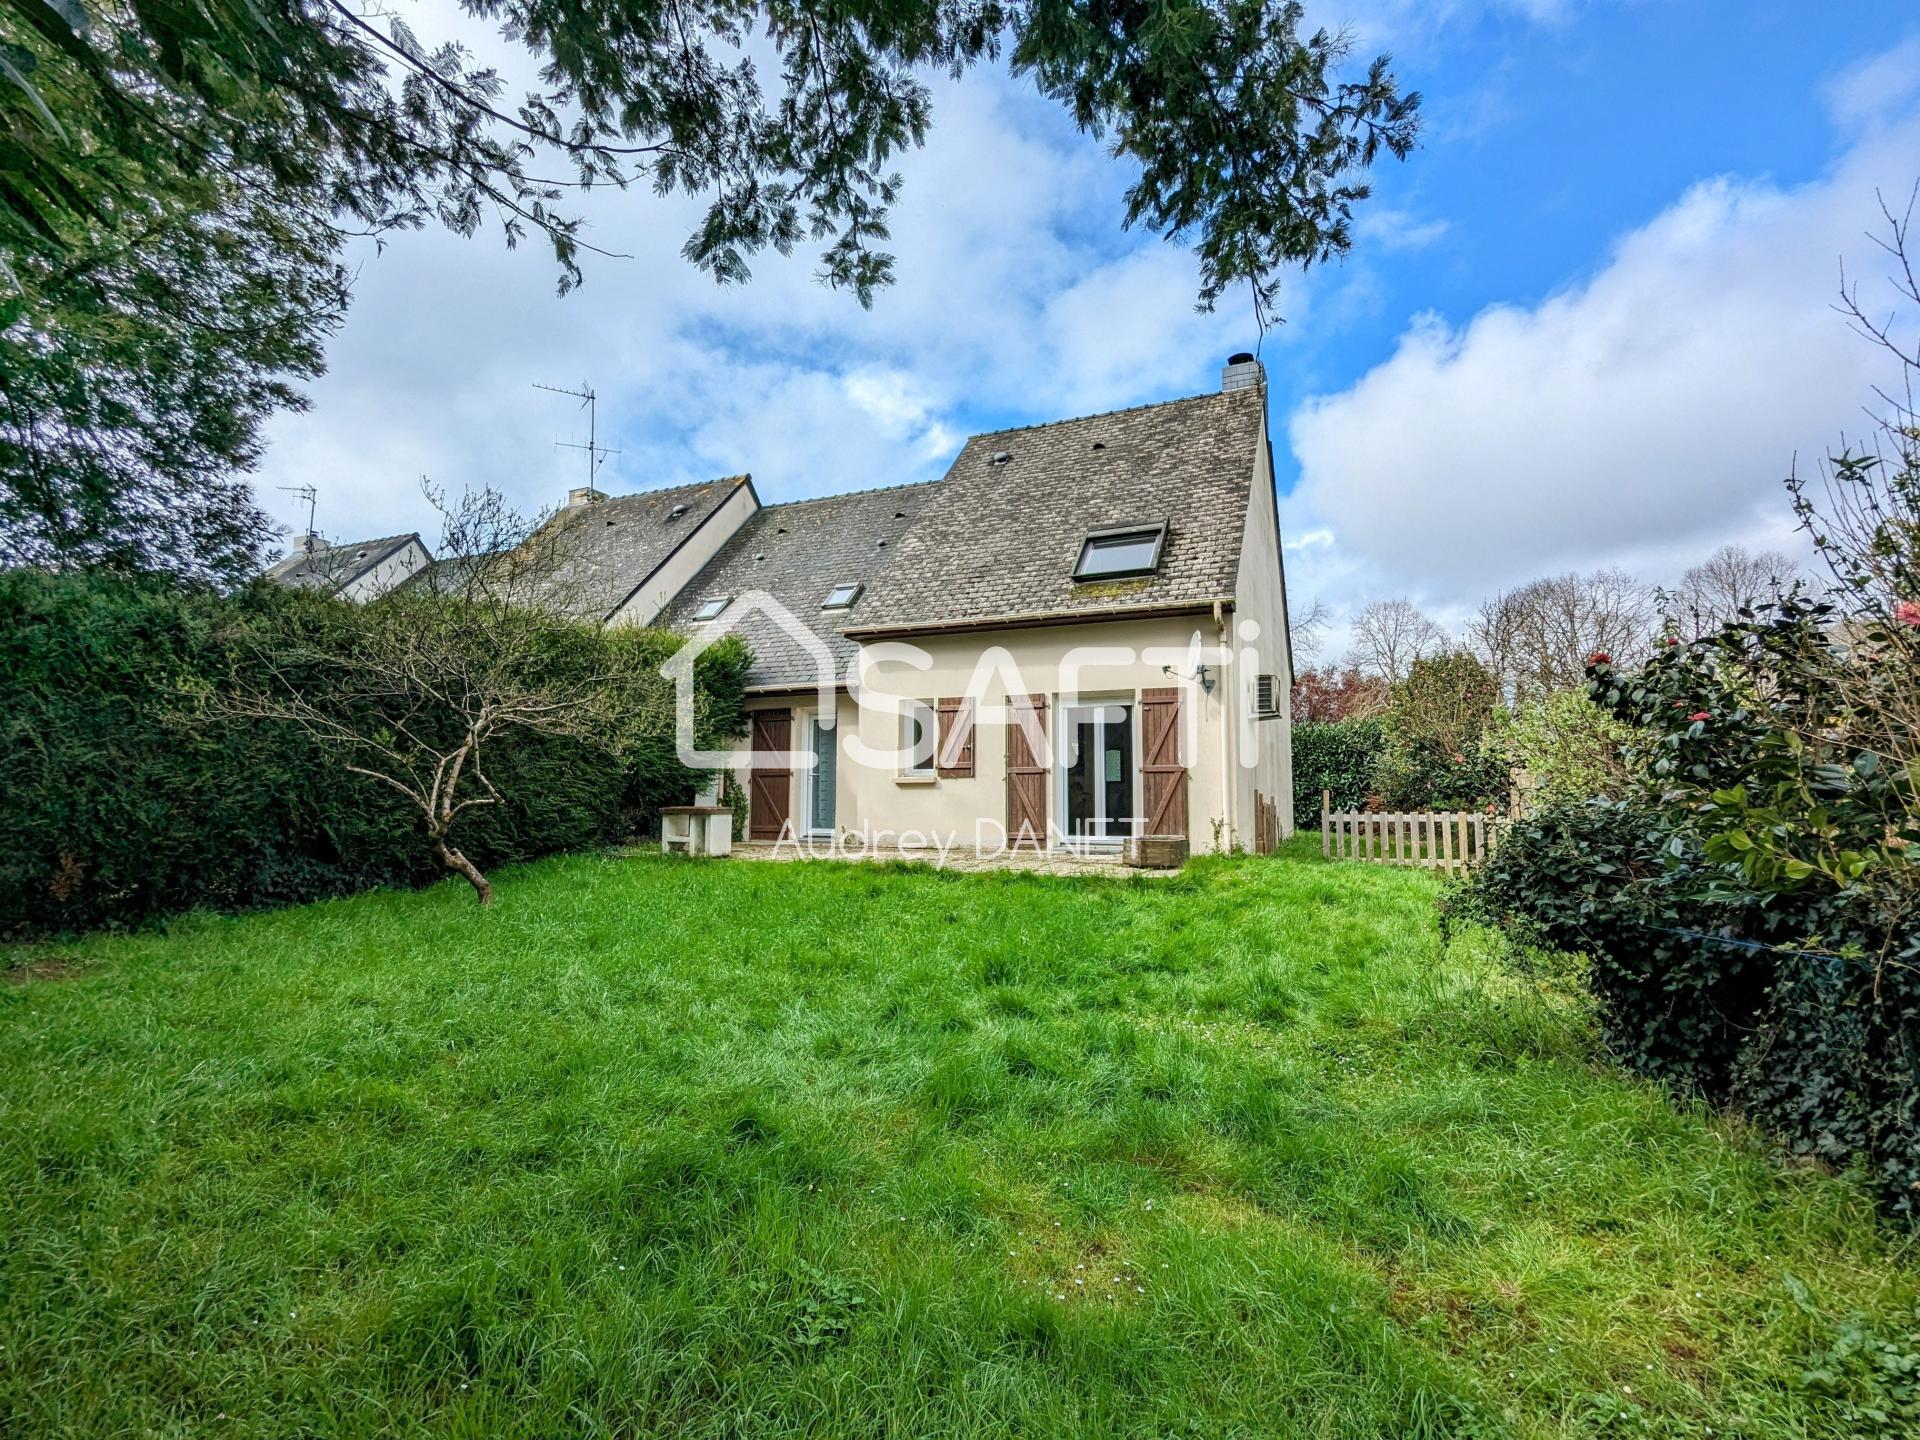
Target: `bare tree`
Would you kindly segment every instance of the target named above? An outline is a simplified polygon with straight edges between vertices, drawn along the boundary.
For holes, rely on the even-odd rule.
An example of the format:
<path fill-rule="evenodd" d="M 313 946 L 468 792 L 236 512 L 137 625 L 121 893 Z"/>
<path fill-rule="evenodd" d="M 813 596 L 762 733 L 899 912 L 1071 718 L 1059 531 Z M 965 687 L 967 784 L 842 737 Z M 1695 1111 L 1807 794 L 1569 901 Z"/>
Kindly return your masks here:
<path fill-rule="evenodd" d="M 1899 379 L 1876 388 L 1872 441 L 1858 450 L 1849 446 L 1826 461 L 1818 491 L 1797 473 L 1788 480 L 1797 517 L 1831 576 L 1830 599 L 1839 615 L 1833 631 L 1850 663 L 1830 668 L 1820 714 L 1809 727 L 1837 728 L 1851 747 L 1877 756 L 1885 772 L 1903 778 L 1895 787 L 1905 806 L 1909 834 L 1920 834 L 1920 272 L 1911 227 L 1920 189 L 1919 183 L 1898 215 L 1880 198 L 1885 234 L 1874 238 L 1888 258 L 1891 309 L 1871 308 L 1843 275 L 1839 309 L 1855 330 L 1891 358 Z"/>
<path fill-rule="evenodd" d="M 1330 614 L 1323 600 L 1316 598 L 1304 612 L 1299 611 L 1289 598 L 1288 609 L 1290 654 L 1298 666 L 1309 664 L 1317 658 L 1322 648 L 1330 621 Z"/>
<path fill-rule="evenodd" d="M 1740 545 L 1724 545 L 1700 564 L 1688 569 L 1676 591 L 1667 597 L 1672 619 L 1696 635 L 1709 632 L 1725 622 L 1738 619 L 1742 610 L 1776 600 L 1791 588 L 1798 576 L 1798 565 L 1788 557 L 1775 551 L 1750 552 Z"/>
<path fill-rule="evenodd" d="M 1588 657 L 1598 651 L 1625 656 L 1650 645 L 1656 631 L 1658 606 L 1654 593 L 1628 574 L 1615 570 L 1598 570 L 1584 576 L 1571 573 L 1538 579 L 1486 600 L 1468 630 L 1472 647 L 1500 684 L 1503 693 L 1514 702 L 1584 685 Z"/>
<path fill-rule="evenodd" d="M 454 842 L 455 827 L 471 812 L 499 805 L 504 798 L 486 766 L 492 748 L 513 734 L 567 737 L 610 748 L 627 728 L 672 712 L 663 681 L 622 664 L 622 654 L 639 654 L 619 636 L 566 620 L 567 560 L 553 525 L 522 520 L 491 490 L 468 494 L 452 504 L 428 488 L 445 524 L 440 557 L 427 573 L 361 609 L 351 627 L 260 655 L 268 682 L 218 702 L 230 713 L 291 723 L 321 742 L 348 770 L 403 795 L 419 813 L 426 845 L 441 865 L 470 882 L 481 905 L 491 904 L 492 884 Z"/>
<path fill-rule="evenodd" d="M 1367 673 L 1392 681 L 1405 679 L 1414 660 L 1446 649 L 1448 638 L 1444 631 L 1405 598 L 1370 603 L 1353 621 L 1348 657 L 1350 663 Z"/>

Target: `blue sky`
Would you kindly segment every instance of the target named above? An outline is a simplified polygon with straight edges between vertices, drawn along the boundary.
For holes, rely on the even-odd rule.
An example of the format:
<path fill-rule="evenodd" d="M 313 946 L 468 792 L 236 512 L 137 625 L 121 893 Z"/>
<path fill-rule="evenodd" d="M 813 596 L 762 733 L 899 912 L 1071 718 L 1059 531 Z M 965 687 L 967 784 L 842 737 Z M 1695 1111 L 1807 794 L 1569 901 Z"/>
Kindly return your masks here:
<path fill-rule="evenodd" d="M 1874 188 L 1903 200 L 1920 174 L 1920 20 L 1909 5 L 1852 0 L 1845 6 L 1688 0 L 1355 0 L 1312 7 L 1315 20 L 1352 25 L 1363 53 L 1390 48 L 1403 82 L 1426 94 L 1424 144 L 1407 163 L 1382 162 L 1351 259 L 1287 284 L 1284 325 L 1264 343 L 1292 588 L 1343 613 L 1369 599 L 1406 595 L 1455 624 L 1492 588 L 1552 570 L 1614 564 L 1662 581 L 1727 539 L 1763 545 L 1787 540 L 1778 482 L 1797 453 L 1805 464 L 1857 420 L 1877 363 L 1828 310 L 1842 257 L 1870 280 Z M 532 386 L 592 381 L 602 394 L 601 429 L 620 450 L 601 478 L 615 492 L 747 469 L 770 501 L 938 476 L 966 434 L 1212 389 L 1224 356 L 1255 341 L 1243 297 L 1198 316 L 1190 256 L 1118 221 L 1127 172 L 1024 86 L 986 70 L 937 90 L 931 144 L 910 158 L 894 231 L 901 281 L 869 312 L 813 283 L 811 256 L 762 260 L 751 285 L 722 291 L 676 258 L 695 207 L 636 193 L 595 198 L 591 237 L 633 260 L 591 260 L 585 288 L 556 299 L 548 256 L 426 232 L 361 256 L 356 306 L 307 413 L 281 421 L 259 487 L 274 514 L 291 521 L 297 508 L 275 487 L 312 481 L 321 489 L 320 528 L 341 537 L 431 526 L 418 481 L 497 485 L 529 511 L 556 502 L 579 477 L 579 454 L 553 446 L 584 429 L 563 401 Z M 416 0 L 409 21 L 428 38 L 458 28 L 447 0 Z M 478 50 L 513 70 L 513 52 L 467 29 Z"/>

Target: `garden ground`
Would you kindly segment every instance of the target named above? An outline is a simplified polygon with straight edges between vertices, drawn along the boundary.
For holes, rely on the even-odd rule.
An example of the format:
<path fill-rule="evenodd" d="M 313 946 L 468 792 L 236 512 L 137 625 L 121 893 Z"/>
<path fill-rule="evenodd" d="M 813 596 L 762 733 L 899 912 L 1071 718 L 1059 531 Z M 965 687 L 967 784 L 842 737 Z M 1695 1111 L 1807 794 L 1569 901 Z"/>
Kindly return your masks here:
<path fill-rule="evenodd" d="M 1606 1067 L 1574 986 L 1515 974 L 1484 934 L 1440 944 L 1427 875 L 1322 861 L 1300 842 L 1277 860 L 1202 860 L 1177 879 L 1107 880 L 841 864 L 761 865 L 585 854 L 503 871 L 490 914 L 458 883 L 16 952 L 0 998 L 0 1428 L 13 1437 L 72 1434 L 1085 1436 L 1854 1435 L 1889 1426 L 1920 1331 L 1920 1264 L 1847 1180 L 1778 1162 L 1759 1138 Z"/>

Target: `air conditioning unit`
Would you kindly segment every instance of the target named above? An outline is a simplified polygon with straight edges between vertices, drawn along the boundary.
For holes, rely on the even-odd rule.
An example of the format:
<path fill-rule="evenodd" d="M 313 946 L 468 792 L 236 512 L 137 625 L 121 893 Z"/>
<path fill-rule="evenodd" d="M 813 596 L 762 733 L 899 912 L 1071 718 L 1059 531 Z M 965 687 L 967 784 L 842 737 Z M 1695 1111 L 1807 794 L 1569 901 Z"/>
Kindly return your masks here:
<path fill-rule="evenodd" d="M 1255 718 L 1276 718 L 1280 713 L 1282 691 L 1278 676 L 1271 674 L 1256 675 L 1254 706 Z"/>

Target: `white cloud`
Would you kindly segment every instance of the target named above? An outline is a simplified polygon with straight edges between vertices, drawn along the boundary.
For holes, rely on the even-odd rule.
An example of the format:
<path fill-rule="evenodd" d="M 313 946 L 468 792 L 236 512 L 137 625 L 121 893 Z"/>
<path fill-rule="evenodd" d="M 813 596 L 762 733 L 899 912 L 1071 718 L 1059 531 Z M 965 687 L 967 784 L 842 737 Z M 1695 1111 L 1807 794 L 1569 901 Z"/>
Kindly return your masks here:
<path fill-rule="evenodd" d="M 1859 127 L 1889 116 L 1907 106 L 1920 91 L 1920 32 L 1893 49 L 1850 68 L 1829 83 L 1824 93 L 1835 122 L 1846 127 Z"/>
<path fill-rule="evenodd" d="M 1781 546 L 1792 538 L 1780 481 L 1792 463 L 1811 464 L 1861 422 L 1860 408 L 1885 363 L 1832 312 L 1842 255 L 1863 275 L 1876 254 L 1864 233 L 1877 217 L 1876 186 L 1904 195 L 1920 155 L 1920 115 L 1860 131 L 1826 178 L 1794 189 L 1735 177 L 1701 183 L 1617 244 L 1597 272 L 1533 306 L 1493 305 L 1460 326 L 1426 315 L 1411 323 L 1392 356 L 1344 391 L 1303 402 L 1285 427 L 1302 473 L 1286 507 L 1289 534 L 1329 528 L 1339 544 L 1307 555 L 1293 574 L 1297 594 L 1359 599 L 1404 593 L 1456 614 L 1497 585 L 1568 567 L 1619 564 L 1665 580 L 1725 540 Z"/>

